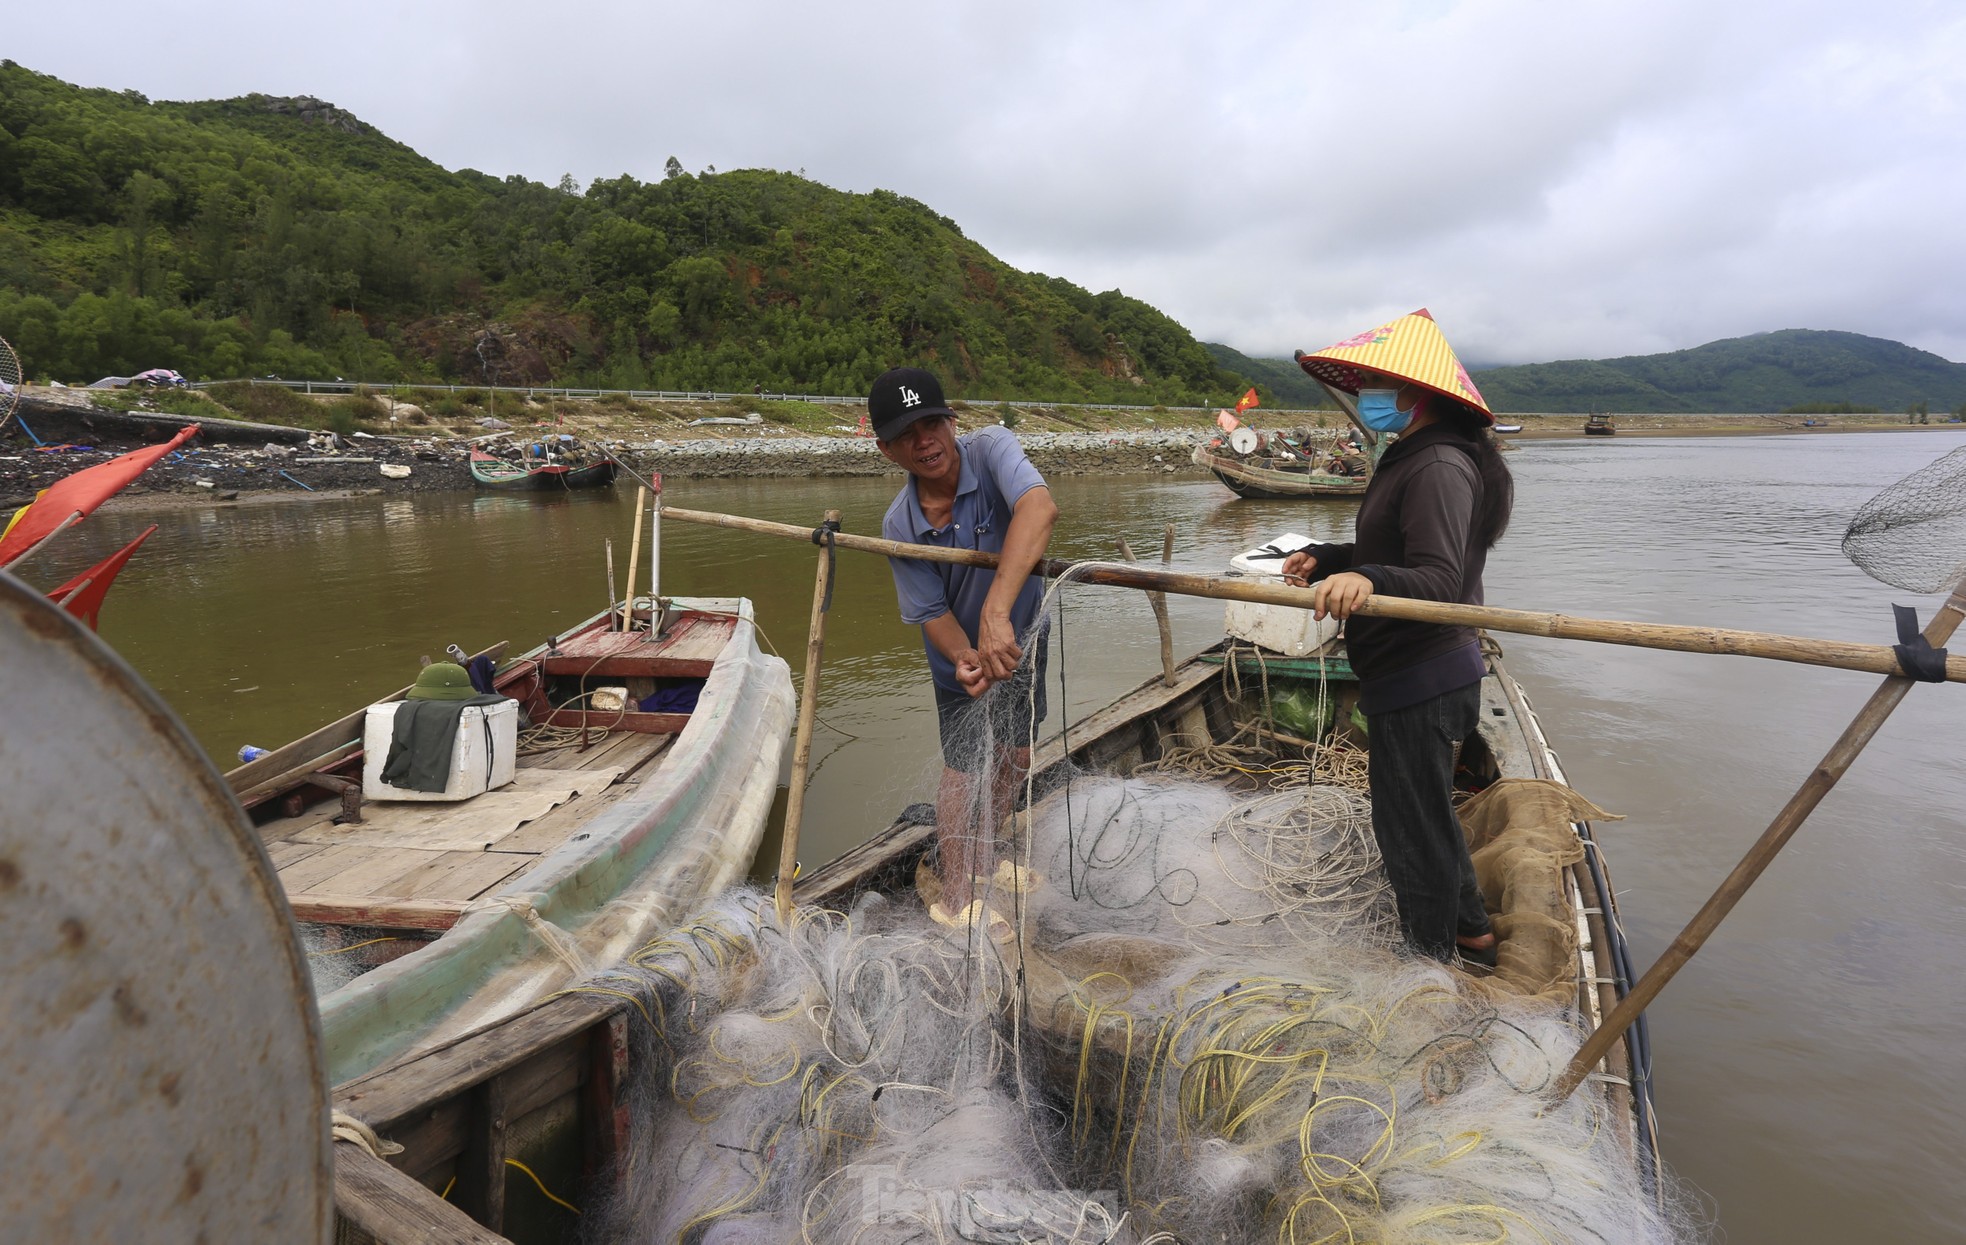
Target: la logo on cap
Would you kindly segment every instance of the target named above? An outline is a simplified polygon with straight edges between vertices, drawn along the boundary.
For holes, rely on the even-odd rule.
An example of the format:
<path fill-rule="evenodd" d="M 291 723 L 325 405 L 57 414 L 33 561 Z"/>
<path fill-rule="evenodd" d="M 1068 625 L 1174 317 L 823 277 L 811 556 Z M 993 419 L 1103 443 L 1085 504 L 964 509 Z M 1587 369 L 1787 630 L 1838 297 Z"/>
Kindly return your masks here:
<path fill-rule="evenodd" d="M 904 385 L 900 387 L 901 402 L 904 409 L 920 405 L 922 400 L 917 392 Z"/>

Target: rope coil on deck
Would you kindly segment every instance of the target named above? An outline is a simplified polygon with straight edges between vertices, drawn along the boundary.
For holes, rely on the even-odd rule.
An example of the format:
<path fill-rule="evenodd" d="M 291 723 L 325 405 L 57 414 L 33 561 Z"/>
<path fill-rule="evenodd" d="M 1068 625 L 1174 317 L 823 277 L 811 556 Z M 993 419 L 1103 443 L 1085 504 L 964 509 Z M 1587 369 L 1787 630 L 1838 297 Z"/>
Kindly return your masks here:
<path fill-rule="evenodd" d="M 381 1138 L 376 1131 L 360 1119 L 340 1111 L 333 1111 L 331 1117 L 332 1138 L 338 1142 L 347 1142 L 357 1146 L 374 1158 L 381 1159 L 403 1152 L 404 1146 Z"/>

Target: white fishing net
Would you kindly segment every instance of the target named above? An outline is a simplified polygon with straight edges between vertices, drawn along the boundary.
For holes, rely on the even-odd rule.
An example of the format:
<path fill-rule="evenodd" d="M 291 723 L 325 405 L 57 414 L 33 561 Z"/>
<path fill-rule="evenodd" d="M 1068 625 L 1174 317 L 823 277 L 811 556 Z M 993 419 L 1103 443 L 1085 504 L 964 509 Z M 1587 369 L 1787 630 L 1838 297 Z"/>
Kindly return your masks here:
<path fill-rule="evenodd" d="M 1641 1174 L 1629 1128 L 1594 1091 L 1552 1103 L 1548 1094 L 1581 1041 L 1563 996 L 1574 965 L 1551 992 L 1523 995 L 1400 951 L 1394 909 L 1374 843 L 1359 754 L 1245 722 L 1227 743 L 1169 739 L 1154 760 L 1061 778 L 1013 817 L 1000 736 L 977 742 L 992 780 L 967 790 L 940 847 L 958 844 L 980 902 L 964 912 L 940 903 L 947 871 L 924 861 L 914 894 L 864 894 L 849 913 L 801 907 L 782 924 L 767 895 L 738 890 L 583 987 L 630 999 L 639 1048 L 633 1135 L 611 1193 L 582 1220 L 590 1241 L 899 1243 L 904 1242 L 1407 1242 L 1679 1242 L 1700 1235 L 1674 1192 Z"/>

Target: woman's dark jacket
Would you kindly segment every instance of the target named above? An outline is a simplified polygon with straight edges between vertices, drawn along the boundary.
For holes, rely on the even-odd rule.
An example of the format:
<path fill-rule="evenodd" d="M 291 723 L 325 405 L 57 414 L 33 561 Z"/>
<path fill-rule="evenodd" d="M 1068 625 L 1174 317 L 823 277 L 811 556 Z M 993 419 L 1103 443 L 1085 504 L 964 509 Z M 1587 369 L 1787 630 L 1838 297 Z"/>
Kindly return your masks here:
<path fill-rule="evenodd" d="M 1367 576 L 1377 594 L 1476 605 L 1484 604 L 1482 581 L 1486 553 L 1473 534 L 1482 491 L 1472 444 L 1453 426 L 1438 422 L 1399 439 L 1387 449 L 1362 496 L 1353 543 L 1316 546 L 1314 579 L 1347 570 Z M 1358 615 L 1347 620 L 1348 655 L 1361 683 L 1360 708 L 1370 715 L 1404 708 L 1478 681 L 1486 672 L 1473 628 Z"/>

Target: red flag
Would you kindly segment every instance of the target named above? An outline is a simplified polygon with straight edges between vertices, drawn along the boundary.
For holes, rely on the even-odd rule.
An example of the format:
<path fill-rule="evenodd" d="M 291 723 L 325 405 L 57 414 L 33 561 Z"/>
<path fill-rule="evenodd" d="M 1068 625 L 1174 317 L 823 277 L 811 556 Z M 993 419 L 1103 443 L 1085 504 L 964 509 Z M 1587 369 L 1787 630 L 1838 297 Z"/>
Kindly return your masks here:
<path fill-rule="evenodd" d="M 17 512 L 0 538 L 0 568 L 16 560 L 74 517 L 86 516 L 155 463 L 198 432 L 198 425 L 190 425 L 179 432 L 170 442 L 125 454 L 72 474 L 43 490 L 33 503 Z"/>
<path fill-rule="evenodd" d="M 1259 405 L 1259 400 L 1257 392 L 1253 386 L 1237 401 L 1235 409 L 1238 414 Z"/>
<path fill-rule="evenodd" d="M 1240 426 L 1240 422 L 1233 413 L 1225 409 L 1217 411 L 1216 420 L 1217 424 L 1226 432 L 1232 432 Z"/>
<path fill-rule="evenodd" d="M 154 523 L 126 546 L 100 563 L 48 593 L 64 610 L 81 619 L 94 631 L 98 626 L 98 617 L 104 598 L 117 575 L 137 548 L 159 528 Z"/>

